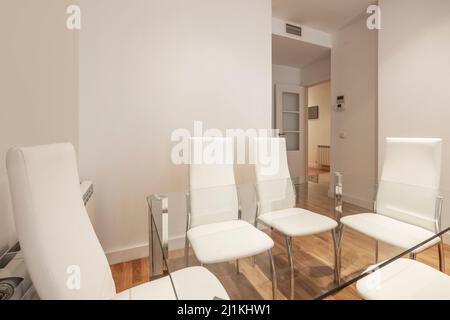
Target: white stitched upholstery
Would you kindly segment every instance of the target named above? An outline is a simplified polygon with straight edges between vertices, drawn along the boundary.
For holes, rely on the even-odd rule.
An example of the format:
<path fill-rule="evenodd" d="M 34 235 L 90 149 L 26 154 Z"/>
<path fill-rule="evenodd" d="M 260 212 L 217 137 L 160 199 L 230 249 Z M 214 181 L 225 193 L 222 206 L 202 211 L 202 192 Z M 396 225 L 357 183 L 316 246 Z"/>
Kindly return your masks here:
<path fill-rule="evenodd" d="M 364 234 L 375 239 L 406 250 L 411 248 L 421 243 L 434 236 L 435 233 L 414 225 L 402 222 L 379 214 L 367 213 L 345 216 L 340 220 L 343 224 Z M 440 242 L 440 238 L 437 238 L 428 242 L 423 246 L 414 251 L 419 252 Z"/>
<path fill-rule="evenodd" d="M 419 262 L 408 259 L 399 259 L 367 276 L 357 282 L 357 290 L 364 299 L 369 300 L 450 300 L 450 277 L 447 275 L 431 267 Z"/>
<path fill-rule="evenodd" d="M 27 267 L 37 292 L 42 299 L 153 299 L 170 298 L 173 291 L 168 277 L 133 288 L 116 296 L 115 286 L 107 259 L 93 229 L 85 209 L 80 188 L 75 152 L 72 144 L 57 144 L 26 148 L 12 148 L 7 155 L 7 167 L 16 225 L 19 239 Z M 175 284 L 179 290 L 181 299 L 212 299 L 217 296 L 223 299 L 228 299 L 226 292 L 218 280 L 206 268 L 189 268 L 174 273 Z M 78 270 L 80 271 L 80 288 L 76 289 L 67 286 L 71 276 Z"/>
<path fill-rule="evenodd" d="M 433 236 L 437 231 L 437 221 L 435 220 L 436 204 L 440 182 L 442 143 L 440 139 L 407 138 L 387 138 L 386 143 L 385 159 L 383 165 L 383 169 L 377 196 L 377 214 L 367 213 L 348 216 L 341 219 L 343 224 L 378 240 L 406 249 L 410 248 Z M 439 242 L 438 238 L 433 241 L 415 251 L 417 252 L 427 248 Z"/>
<path fill-rule="evenodd" d="M 273 240 L 266 234 L 257 229 L 252 225 L 245 221 L 239 220 L 230 221 L 213 224 L 204 225 L 193 228 L 188 231 L 187 235 L 197 258 L 202 263 L 207 264 L 223 262 L 256 255 L 270 250 L 274 245 Z"/>
<path fill-rule="evenodd" d="M 233 156 L 234 158 L 233 141 L 231 138 L 191 138 L 190 143 L 191 152 L 190 179 L 190 198 L 191 220 L 191 227 L 205 224 L 238 219 L 238 197 L 234 177 Z M 214 159 L 210 159 L 213 163 L 207 163 L 208 159 L 198 158 L 200 152 L 214 156 L 213 148 L 218 156 L 222 152 L 220 159 L 223 163 L 214 163 Z"/>
<path fill-rule="evenodd" d="M 58 144 L 25 148 L 12 148 L 7 155 L 7 164 L 15 221 L 19 238 L 30 275 L 40 297 L 44 299 L 111 299 L 115 294 L 115 286 L 107 260 L 90 222 L 82 200 L 79 182 L 75 152 L 71 144 Z M 81 285 L 79 290 L 71 290 L 67 287 L 68 275 L 67 271 L 70 266 L 78 266 L 81 273 Z"/>
<path fill-rule="evenodd" d="M 259 137 L 254 139 L 255 165 L 255 171 L 257 186 L 258 197 L 260 202 L 260 214 L 281 208 L 291 208 L 295 206 L 295 191 L 292 183 L 287 160 L 286 143 L 284 138 Z"/>
<path fill-rule="evenodd" d="M 190 167 L 191 229 L 186 233 L 195 255 L 200 262 L 205 264 L 222 262 L 252 256 L 270 250 L 274 245 L 273 241 L 269 236 L 245 221 L 238 220 L 239 206 L 238 195 L 235 183 L 233 161 L 233 140 L 229 138 L 192 138 L 191 143 L 191 158 L 193 162 Z M 209 163 L 205 159 L 196 162 L 193 156 L 196 152 L 195 148 L 203 148 L 203 149 L 213 147 L 224 152 L 224 161 L 220 163 Z"/>
<path fill-rule="evenodd" d="M 215 297 L 223 300 L 229 300 L 229 296 L 223 287 L 214 275 L 204 267 L 191 267 L 170 273 L 175 287 L 178 299 L 183 300 L 213 300 Z M 168 276 L 135 287 L 124 291 L 118 294 L 114 299 L 117 300 L 175 300 L 176 298 L 170 278 Z"/>
<path fill-rule="evenodd" d="M 300 208 L 292 208 L 288 209 L 270 212 L 269 212 L 259 216 L 259 220 L 265 224 L 274 228 L 284 234 L 291 237 L 304 236 L 312 235 L 328 231 L 337 227 L 337 222 L 334 220 L 322 215 Z"/>
<path fill-rule="evenodd" d="M 289 171 L 287 159 L 286 143 L 284 138 L 255 138 L 254 143 L 255 150 L 260 154 L 256 158 L 255 170 L 257 182 L 257 191 L 260 204 L 260 209 L 258 220 L 288 236 L 303 236 L 315 234 L 327 231 L 334 229 L 337 225 L 336 221 L 328 217 L 304 209 L 294 208 L 296 196 Z"/>
<path fill-rule="evenodd" d="M 378 190 L 377 203 L 377 213 L 427 229 L 433 232 L 437 232 L 435 220 L 435 207 L 440 184 L 442 149 L 442 143 L 441 139 L 420 139 L 398 138 L 387 138 L 386 143 L 385 158 L 383 164 L 383 169 Z"/>

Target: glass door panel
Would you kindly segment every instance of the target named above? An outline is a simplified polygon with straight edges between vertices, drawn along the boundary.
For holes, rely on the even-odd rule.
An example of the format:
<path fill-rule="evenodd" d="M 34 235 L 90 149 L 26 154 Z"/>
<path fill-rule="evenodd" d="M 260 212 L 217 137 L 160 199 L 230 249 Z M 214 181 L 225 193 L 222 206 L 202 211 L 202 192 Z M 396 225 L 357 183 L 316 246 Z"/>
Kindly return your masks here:
<path fill-rule="evenodd" d="M 300 149 L 300 136 L 299 134 L 295 132 L 291 133 L 287 132 L 289 133 L 285 133 L 285 137 L 286 141 L 287 151 L 299 151 Z"/>
<path fill-rule="evenodd" d="M 285 137 L 287 149 L 287 155 L 289 168 L 291 175 L 306 177 L 307 165 L 307 154 L 305 136 L 306 117 L 305 100 L 305 92 L 303 87 L 292 85 L 276 84 L 275 89 L 275 128 L 278 129 L 281 136 Z"/>
<path fill-rule="evenodd" d="M 283 130 L 285 133 L 294 131 L 296 132 L 300 132 L 300 115 L 297 113 L 283 112 Z"/>
<path fill-rule="evenodd" d="M 300 99 L 299 94 L 295 93 L 287 92 L 283 92 L 283 97 L 282 101 L 283 107 L 283 111 L 292 111 L 299 112 L 299 108 L 300 102 L 299 104 Z"/>

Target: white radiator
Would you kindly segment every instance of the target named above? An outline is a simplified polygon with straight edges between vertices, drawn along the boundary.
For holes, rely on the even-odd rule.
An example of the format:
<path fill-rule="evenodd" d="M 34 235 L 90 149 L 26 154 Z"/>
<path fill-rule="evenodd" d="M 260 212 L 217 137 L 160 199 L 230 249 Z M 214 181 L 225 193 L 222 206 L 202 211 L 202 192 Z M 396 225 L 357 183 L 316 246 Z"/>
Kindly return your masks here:
<path fill-rule="evenodd" d="M 81 192 L 83 197 L 83 201 L 85 205 L 87 212 L 92 224 L 94 225 L 93 214 L 93 209 L 92 205 L 93 201 L 91 201 L 93 196 L 94 188 L 93 183 L 90 181 L 84 181 L 80 183 Z"/>
<path fill-rule="evenodd" d="M 324 145 L 318 145 L 318 158 L 317 156 L 318 162 L 318 166 L 321 167 L 330 167 L 330 146 Z"/>

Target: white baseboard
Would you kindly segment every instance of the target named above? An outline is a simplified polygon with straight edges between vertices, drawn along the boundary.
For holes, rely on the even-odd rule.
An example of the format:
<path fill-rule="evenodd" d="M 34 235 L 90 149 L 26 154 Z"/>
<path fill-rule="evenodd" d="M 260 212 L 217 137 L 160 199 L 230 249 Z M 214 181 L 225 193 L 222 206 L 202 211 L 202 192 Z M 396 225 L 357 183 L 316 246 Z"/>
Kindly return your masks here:
<path fill-rule="evenodd" d="M 370 212 L 373 211 L 373 202 L 368 200 L 355 197 L 347 195 L 344 195 L 345 202 L 361 207 L 366 209 Z"/>
<path fill-rule="evenodd" d="M 366 199 L 364 199 L 352 196 L 352 195 L 345 194 L 343 195 L 344 201 L 344 203 L 347 203 L 361 207 L 369 210 L 369 212 L 373 210 L 373 202 Z M 334 198 L 334 195 L 332 190 L 330 190 L 328 191 L 328 195 L 330 198 Z"/>
<path fill-rule="evenodd" d="M 136 244 L 138 245 L 128 247 L 126 248 L 118 249 L 106 252 L 106 256 L 109 264 L 111 265 L 143 258 L 148 256 L 149 249 L 147 244 Z"/>
<path fill-rule="evenodd" d="M 149 256 L 149 247 L 148 243 L 135 244 L 137 245 L 122 248 L 113 250 L 106 252 L 106 256 L 109 264 L 111 265 L 115 264 L 134 260 L 144 258 Z M 184 248 L 185 239 L 184 235 L 174 237 L 169 240 L 169 250 L 175 250 L 179 249 Z"/>

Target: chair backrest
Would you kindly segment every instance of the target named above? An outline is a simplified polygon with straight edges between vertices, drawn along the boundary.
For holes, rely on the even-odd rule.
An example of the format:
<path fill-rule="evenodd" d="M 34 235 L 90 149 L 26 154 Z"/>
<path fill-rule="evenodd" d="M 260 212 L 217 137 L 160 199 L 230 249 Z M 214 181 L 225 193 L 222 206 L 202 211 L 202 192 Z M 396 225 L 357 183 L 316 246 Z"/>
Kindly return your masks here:
<path fill-rule="evenodd" d="M 296 194 L 292 183 L 288 165 L 287 156 L 286 143 L 285 138 L 259 137 L 254 139 L 253 154 L 255 163 L 256 187 L 257 194 L 260 204 L 260 209 L 259 214 L 270 211 L 296 207 Z"/>
<path fill-rule="evenodd" d="M 385 155 L 381 178 L 379 184 L 377 198 L 377 213 L 433 231 L 437 232 L 436 209 L 437 198 L 439 194 L 439 190 L 441 169 L 442 139 L 414 138 L 386 138 Z"/>
<path fill-rule="evenodd" d="M 232 138 L 200 137 L 200 138 L 190 138 L 190 153 L 191 159 L 189 175 L 190 189 L 190 211 L 191 219 L 190 223 L 191 227 L 231 220 L 235 220 L 239 218 L 239 203 L 234 174 L 234 144 Z"/>
<path fill-rule="evenodd" d="M 7 168 L 15 221 L 19 239 L 30 276 L 41 299 L 110 299 L 116 294 L 113 278 L 106 257 L 93 229 L 84 206 L 80 188 L 75 152 L 72 144 L 56 144 L 43 146 L 9 149 L 7 156 Z"/>

